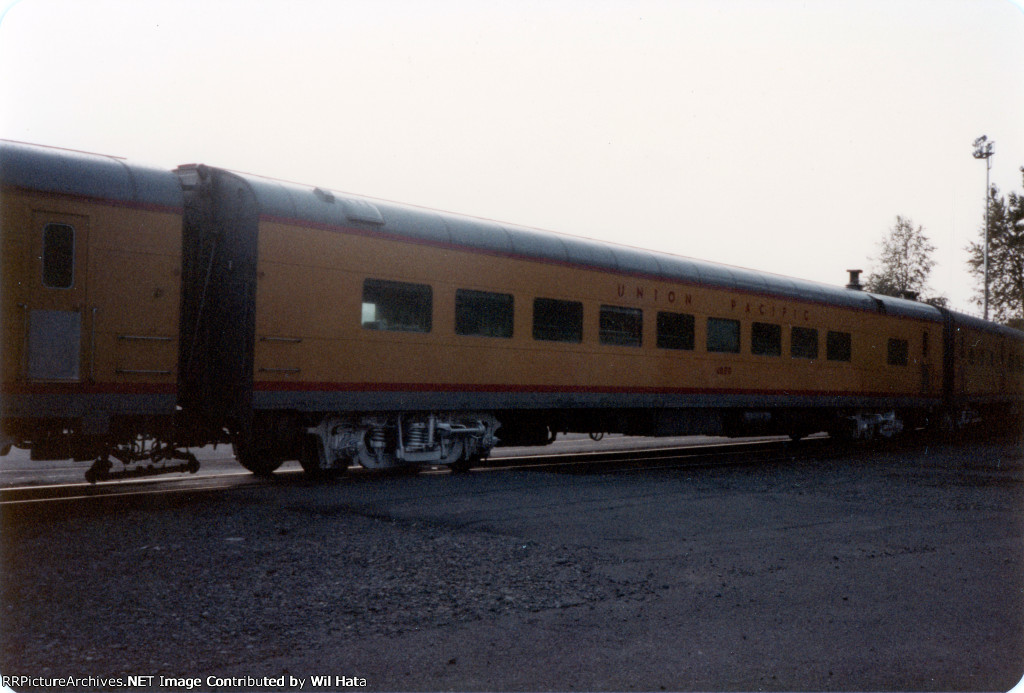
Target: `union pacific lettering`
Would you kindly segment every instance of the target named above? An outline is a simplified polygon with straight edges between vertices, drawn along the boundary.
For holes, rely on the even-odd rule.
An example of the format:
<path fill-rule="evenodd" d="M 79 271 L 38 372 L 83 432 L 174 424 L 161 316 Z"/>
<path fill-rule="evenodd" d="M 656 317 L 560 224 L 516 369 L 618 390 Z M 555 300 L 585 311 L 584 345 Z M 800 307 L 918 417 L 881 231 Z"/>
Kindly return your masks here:
<path fill-rule="evenodd" d="M 647 287 L 640 285 L 631 288 L 625 284 L 617 284 L 617 294 L 619 298 L 629 298 L 639 300 L 650 300 L 656 303 L 660 301 L 673 305 L 691 305 L 693 301 L 693 294 L 672 289 L 662 290 L 656 287 Z"/>
<path fill-rule="evenodd" d="M 811 310 L 808 308 L 761 300 L 743 300 L 734 298 L 730 300 L 730 311 L 752 318 L 772 318 L 782 321 L 794 322 L 798 321 L 811 322 Z M 628 285 L 620 282 L 617 286 L 617 296 L 621 299 L 626 299 L 681 306 L 692 306 L 694 301 L 694 294 L 684 291 L 641 285 Z"/>
<path fill-rule="evenodd" d="M 783 321 L 791 321 L 802 320 L 806 322 L 810 321 L 810 309 L 800 307 L 795 308 L 782 304 L 777 304 L 770 302 L 741 301 L 733 298 L 730 303 L 731 309 L 735 312 L 741 312 L 749 316 L 772 318 L 776 318 Z"/>

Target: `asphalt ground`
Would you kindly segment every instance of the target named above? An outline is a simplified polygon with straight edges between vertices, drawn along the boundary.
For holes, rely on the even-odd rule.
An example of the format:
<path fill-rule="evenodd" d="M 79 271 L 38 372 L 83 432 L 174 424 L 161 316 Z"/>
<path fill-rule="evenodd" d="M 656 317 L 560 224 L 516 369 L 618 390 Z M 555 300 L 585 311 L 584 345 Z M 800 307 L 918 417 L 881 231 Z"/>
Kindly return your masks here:
<path fill-rule="evenodd" d="M 1024 676 L 1024 458 L 1020 441 L 958 445 L 852 449 L 838 458 L 794 457 L 758 465 L 705 466 L 618 471 L 592 467 L 490 470 L 461 475 L 363 477 L 317 485 L 293 478 L 268 486 L 90 502 L 30 504 L 2 510 L 0 673 L 9 676 L 154 676 L 154 691 L 163 677 L 199 677 L 201 690 L 217 690 L 230 677 L 272 677 L 267 689 L 314 690 L 313 676 L 330 676 L 323 690 L 1009 690 Z"/>

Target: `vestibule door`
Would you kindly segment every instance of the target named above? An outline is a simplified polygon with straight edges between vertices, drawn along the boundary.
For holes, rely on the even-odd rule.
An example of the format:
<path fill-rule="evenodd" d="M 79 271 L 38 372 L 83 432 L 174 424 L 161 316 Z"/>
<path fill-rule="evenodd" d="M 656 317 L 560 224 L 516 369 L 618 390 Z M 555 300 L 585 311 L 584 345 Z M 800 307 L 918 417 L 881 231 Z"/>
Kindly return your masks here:
<path fill-rule="evenodd" d="M 24 366 L 26 378 L 31 381 L 82 381 L 90 377 L 89 346 L 86 334 L 92 327 L 90 315 L 86 315 L 87 258 L 89 225 L 85 216 L 35 211 L 32 218 L 31 268 L 25 310 L 25 343 Z"/>

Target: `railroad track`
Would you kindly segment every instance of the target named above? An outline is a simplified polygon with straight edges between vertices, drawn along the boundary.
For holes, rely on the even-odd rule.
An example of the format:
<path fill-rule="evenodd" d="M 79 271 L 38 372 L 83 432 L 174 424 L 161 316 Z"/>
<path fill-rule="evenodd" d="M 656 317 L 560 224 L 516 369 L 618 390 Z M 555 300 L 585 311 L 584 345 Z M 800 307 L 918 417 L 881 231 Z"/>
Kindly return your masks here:
<path fill-rule="evenodd" d="M 812 452 L 817 453 L 831 446 L 829 438 L 822 436 L 808 439 L 795 444 L 787 439 L 778 439 L 692 445 L 624 451 L 607 451 L 583 453 L 565 453 L 557 455 L 539 455 L 520 458 L 516 457 L 492 460 L 490 465 L 482 469 L 497 470 L 522 468 L 539 469 L 579 474 L 639 472 L 687 467 L 757 464 L 789 460 Z"/>
<path fill-rule="evenodd" d="M 496 473 L 514 470 L 529 470 L 571 474 L 632 473 L 688 467 L 762 464 L 785 461 L 812 453 L 819 454 L 829 446 L 828 438 L 812 438 L 795 444 L 783 439 L 706 443 L 637 449 L 562 452 L 558 453 L 545 452 L 505 455 L 488 460 L 484 465 L 471 470 L 469 474 Z M 81 482 L 43 485 L 22 485 L 0 489 L 0 508 L 13 509 L 19 506 L 68 503 L 115 502 L 140 497 L 190 496 L 234 489 L 250 489 L 280 485 L 323 483 L 308 481 L 299 469 L 280 471 L 270 479 L 259 478 L 243 470 L 197 476 L 143 478 L 97 484 Z M 353 467 L 333 484 L 382 481 L 389 474 Z M 420 470 L 422 476 L 452 474 L 446 468 Z"/>

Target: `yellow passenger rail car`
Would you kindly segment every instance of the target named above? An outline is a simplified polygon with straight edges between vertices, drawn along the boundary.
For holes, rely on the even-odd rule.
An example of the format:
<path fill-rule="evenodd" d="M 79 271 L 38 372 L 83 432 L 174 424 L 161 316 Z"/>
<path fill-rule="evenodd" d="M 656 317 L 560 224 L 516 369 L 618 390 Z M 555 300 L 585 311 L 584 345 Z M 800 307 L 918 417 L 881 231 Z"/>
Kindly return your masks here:
<path fill-rule="evenodd" d="M 330 474 L 357 462 L 371 468 L 431 464 L 465 468 L 498 445 L 544 444 L 561 430 L 652 435 L 785 433 L 797 437 L 821 430 L 847 437 L 892 433 L 902 427 L 933 424 L 952 429 L 967 420 L 1016 421 L 1024 401 L 1024 333 L 917 302 L 867 294 L 854 282 L 842 288 L 375 200 L 193 164 L 165 173 L 116 163 L 139 180 L 159 181 L 160 197 L 122 199 L 109 192 L 85 192 L 112 161 L 14 144 L 3 144 L 4 324 L 21 319 L 27 328 L 4 335 L 3 430 L 7 440 L 48 455 L 71 447 L 77 455 L 123 452 L 131 441 L 156 436 L 159 451 L 230 439 L 244 466 L 262 475 L 297 457 L 311 474 Z M 63 309 L 26 297 L 22 285 L 51 281 L 32 248 L 49 242 L 47 222 L 36 214 L 46 209 L 87 216 L 91 235 L 107 244 L 89 245 L 88 276 L 62 290 Z M 51 309 L 79 328 L 76 351 L 66 347 L 63 380 L 39 378 L 36 332 Z M 35 183 L 65 167 L 71 156 L 76 174 L 46 188 Z M 138 405 L 120 395 L 161 397 Z M 102 394 L 97 407 L 77 397 Z"/>
<path fill-rule="evenodd" d="M 139 439 L 171 436 L 176 408 L 183 194 L 172 172 L 132 165 L 115 158 L 5 142 L 0 145 L 0 236 L 2 336 L 0 407 L 4 448 L 14 443 L 31 449 L 36 459 L 106 456 L 111 438 L 128 441 L 142 455 Z"/>

